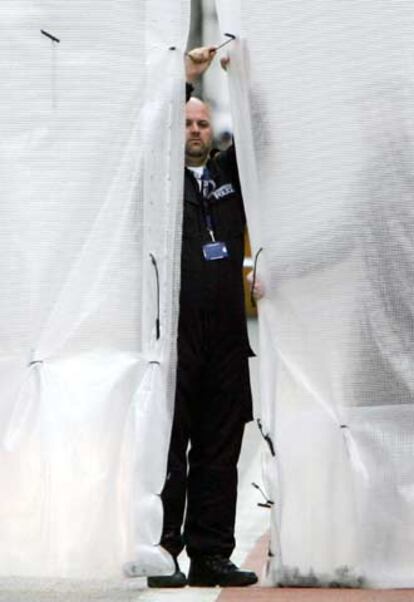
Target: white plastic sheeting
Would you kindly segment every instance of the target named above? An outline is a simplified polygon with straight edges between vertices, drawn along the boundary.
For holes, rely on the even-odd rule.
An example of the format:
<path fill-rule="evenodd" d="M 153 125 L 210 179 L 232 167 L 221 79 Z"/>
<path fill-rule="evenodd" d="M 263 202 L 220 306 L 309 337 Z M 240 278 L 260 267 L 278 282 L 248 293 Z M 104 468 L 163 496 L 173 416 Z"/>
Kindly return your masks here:
<path fill-rule="evenodd" d="M 413 191 L 414 126 L 412 109 L 414 97 L 414 6 L 402 0 L 301 0 L 294 2 L 278 0 L 217 0 L 222 30 L 239 36 L 231 53 L 230 81 L 240 170 L 254 250 L 264 249 L 257 262 L 268 293 L 260 305 L 262 379 L 262 405 L 257 411 L 276 448 L 276 458 L 267 453 L 264 469 L 270 496 L 275 502 L 268 573 L 270 584 L 399 587 L 414 586 L 414 396 L 413 236 L 414 228 Z"/>
<path fill-rule="evenodd" d="M 159 495 L 164 480 L 174 391 L 174 363 L 182 193 L 184 80 L 183 53 L 188 28 L 189 0 L 2 0 L 0 7 L 0 78 L 2 82 L 0 160 L 1 201 L 0 206 L 0 392 L 0 576 L 53 577 L 113 577 L 122 574 L 123 562 L 135 560 L 137 573 L 168 571 L 173 564 L 158 546 L 163 515 Z M 157 286 L 155 266 L 160 280 L 160 338 L 156 338 Z"/>

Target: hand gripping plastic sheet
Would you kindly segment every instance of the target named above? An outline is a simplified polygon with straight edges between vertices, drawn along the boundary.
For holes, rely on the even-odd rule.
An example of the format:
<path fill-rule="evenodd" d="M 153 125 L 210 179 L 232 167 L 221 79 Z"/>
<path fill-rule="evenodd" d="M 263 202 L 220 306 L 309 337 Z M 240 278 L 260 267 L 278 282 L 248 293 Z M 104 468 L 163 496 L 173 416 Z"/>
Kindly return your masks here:
<path fill-rule="evenodd" d="M 412 109 L 414 98 L 414 8 L 411 2 L 391 0 L 301 0 L 297 1 L 267 0 L 217 0 L 222 30 L 239 36 L 232 51 L 229 74 L 241 176 L 254 248 L 264 247 L 258 259 L 258 272 L 265 281 L 266 297 L 260 304 L 262 379 L 262 405 L 258 411 L 265 432 L 273 441 L 277 456 L 267 455 L 265 470 L 270 496 L 275 500 L 268 575 L 272 584 L 386 587 L 414 585 L 414 360 L 413 243 L 414 231 L 413 188 L 414 126 Z"/>
<path fill-rule="evenodd" d="M 0 11 L 1 140 L 0 269 L 2 288 L 0 299 L 0 424 L 1 450 L 0 473 L 0 576 L 110 578 L 122 574 L 122 563 L 135 560 L 137 573 L 168 571 L 172 563 L 158 548 L 163 514 L 159 497 L 164 479 L 174 391 L 174 363 L 183 152 L 184 69 L 182 56 L 187 34 L 189 6 L 187 0 L 1 0 Z"/>

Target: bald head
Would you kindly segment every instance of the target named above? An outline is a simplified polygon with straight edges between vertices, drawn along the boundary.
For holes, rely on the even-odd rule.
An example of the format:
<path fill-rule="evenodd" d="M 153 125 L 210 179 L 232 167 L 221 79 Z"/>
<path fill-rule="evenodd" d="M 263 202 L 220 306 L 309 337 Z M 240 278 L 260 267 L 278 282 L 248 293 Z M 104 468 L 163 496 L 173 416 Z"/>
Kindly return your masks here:
<path fill-rule="evenodd" d="M 190 167 L 196 167 L 204 165 L 207 161 L 212 145 L 213 135 L 211 123 L 210 109 L 206 104 L 197 98 L 191 98 L 186 105 L 186 140 L 185 155 L 186 165 Z"/>

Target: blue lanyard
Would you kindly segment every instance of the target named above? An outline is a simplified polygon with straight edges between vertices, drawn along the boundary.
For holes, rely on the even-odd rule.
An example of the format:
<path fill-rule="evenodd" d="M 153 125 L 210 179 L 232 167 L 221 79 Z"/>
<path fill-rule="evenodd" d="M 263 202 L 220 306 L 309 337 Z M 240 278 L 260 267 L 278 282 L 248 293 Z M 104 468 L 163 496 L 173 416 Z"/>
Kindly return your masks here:
<path fill-rule="evenodd" d="M 205 166 L 201 179 L 201 190 L 203 202 L 203 212 L 207 230 L 210 236 L 212 241 L 215 242 L 214 226 L 211 213 L 210 208 L 209 198 L 215 187 L 215 185 L 210 176 L 208 169 Z"/>

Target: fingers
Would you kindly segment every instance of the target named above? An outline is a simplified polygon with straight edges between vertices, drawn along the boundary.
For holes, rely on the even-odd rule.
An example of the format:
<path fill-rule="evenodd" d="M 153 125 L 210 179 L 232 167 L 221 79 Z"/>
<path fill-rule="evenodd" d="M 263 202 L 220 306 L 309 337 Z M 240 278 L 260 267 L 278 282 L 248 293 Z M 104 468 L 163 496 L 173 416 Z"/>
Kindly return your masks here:
<path fill-rule="evenodd" d="M 220 58 L 220 64 L 224 71 L 227 71 L 227 69 L 230 63 L 230 58 L 227 56 Z"/>
<path fill-rule="evenodd" d="M 209 67 L 216 53 L 216 46 L 207 46 L 205 47 L 196 48 L 187 53 L 186 58 L 186 77 L 188 82 L 195 82 L 197 78 L 201 76 Z"/>
<path fill-rule="evenodd" d="M 253 295 L 256 301 L 258 301 L 264 297 L 265 293 L 265 291 L 263 286 L 261 283 L 257 283 L 259 284 L 256 284 L 253 290 Z"/>
<path fill-rule="evenodd" d="M 193 63 L 198 64 L 202 64 L 206 63 L 209 64 L 213 59 L 216 53 L 216 46 L 210 46 L 208 47 L 202 47 L 191 50 L 187 55 Z"/>
<path fill-rule="evenodd" d="M 253 276 L 254 272 L 252 271 L 251 271 L 246 275 L 246 279 L 251 288 L 251 292 L 253 296 L 253 298 L 257 301 L 264 297 L 265 293 L 264 285 L 260 278 L 256 274 L 256 279 L 253 287 Z"/>

